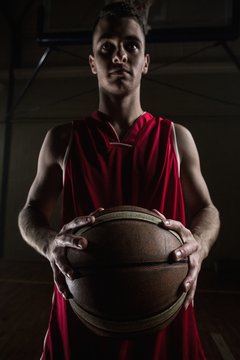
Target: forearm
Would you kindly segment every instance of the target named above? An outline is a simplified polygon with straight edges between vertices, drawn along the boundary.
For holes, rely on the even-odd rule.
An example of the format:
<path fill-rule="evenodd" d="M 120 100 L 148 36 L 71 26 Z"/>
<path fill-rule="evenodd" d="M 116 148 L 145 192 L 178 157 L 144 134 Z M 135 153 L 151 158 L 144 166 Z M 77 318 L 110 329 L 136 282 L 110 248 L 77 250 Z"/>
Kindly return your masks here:
<path fill-rule="evenodd" d="M 45 257 L 48 258 L 49 250 L 58 232 L 51 228 L 49 223 L 40 210 L 34 207 L 29 206 L 24 208 L 23 208 L 19 215 L 18 222 L 20 231 L 23 238 L 26 242 L 38 252 Z"/>
<path fill-rule="evenodd" d="M 192 233 L 196 240 L 200 242 L 201 247 L 203 256 L 203 259 L 207 257 L 211 249 L 217 238 L 219 232 L 220 226 L 219 212 L 214 205 L 210 205 L 205 207 L 196 214 L 193 218 L 190 227 Z"/>

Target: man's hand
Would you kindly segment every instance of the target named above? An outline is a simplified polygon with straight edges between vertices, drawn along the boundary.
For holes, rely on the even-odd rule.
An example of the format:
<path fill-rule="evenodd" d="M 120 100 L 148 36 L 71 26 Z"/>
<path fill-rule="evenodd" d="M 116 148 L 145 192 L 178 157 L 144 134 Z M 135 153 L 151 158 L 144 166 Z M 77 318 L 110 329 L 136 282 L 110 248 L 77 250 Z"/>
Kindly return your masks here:
<path fill-rule="evenodd" d="M 94 216 L 85 216 L 76 218 L 68 224 L 64 225 L 60 232 L 56 236 L 48 252 L 48 258 L 52 268 L 54 281 L 59 291 L 63 296 L 66 300 L 72 297 L 65 280 L 65 276 L 73 280 L 75 275 L 74 271 L 71 267 L 66 258 L 66 248 L 69 247 L 77 249 L 80 251 L 86 249 L 88 242 L 84 237 L 80 237 L 73 234 L 81 227 L 93 223 L 95 220 Z"/>
<path fill-rule="evenodd" d="M 180 235 L 184 243 L 184 244 L 171 253 L 172 260 L 179 261 L 189 258 L 189 270 L 187 275 L 182 285 L 183 289 L 187 294 L 184 304 L 186 310 L 191 302 L 193 304 L 197 283 L 198 277 L 204 257 L 201 244 L 193 235 L 189 229 L 188 229 L 180 222 L 172 220 L 163 221 L 164 227 L 176 231 Z"/>
<path fill-rule="evenodd" d="M 186 311 L 190 303 L 193 303 L 195 293 L 197 285 L 198 275 L 200 271 L 203 259 L 204 259 L 204 252 L 202 248 L 201 243 L 193 235 L 191 231 L 184 226 L 181 222 L 173 220 L 166 219 L 163 215 L 156 210 L 154 210 L 161 218 L 163 222 L 162 224 L 165 229 L 173 230 L 178 233 L 184 242 L 185 243 L 175 250 L 170 254 L 171 260 L 175 261 L 179 261 L 184 260 L 187 258 L 189 259 L 189 270 L 187 275 L 182 285 L 183 291 L 188 293 L 183 304 Z"/>
<path fill-rule="evenodd" d="M 54 281 L 59 291 L 63 296 L 66 300 L 72 297 L 70 292 L 66 283 L 65 276 L 72 280 L 75 278 L 75 273 L 66 258 L 66 248 L 69 247 L 80 250 L 81 251 L 86 249 L 88 244 L 87 239 L 83 238 L 85 237 L 75 235 L 76 231 L 83 226 L 88 225 L 94 223 L 96 214 L 103 209 L 101 208 L 87 216 L 78 217 L 69 223 L 66 224 L 56 236 L 48 252 L 48 258 L 50 262 L 53 272 Z"/>

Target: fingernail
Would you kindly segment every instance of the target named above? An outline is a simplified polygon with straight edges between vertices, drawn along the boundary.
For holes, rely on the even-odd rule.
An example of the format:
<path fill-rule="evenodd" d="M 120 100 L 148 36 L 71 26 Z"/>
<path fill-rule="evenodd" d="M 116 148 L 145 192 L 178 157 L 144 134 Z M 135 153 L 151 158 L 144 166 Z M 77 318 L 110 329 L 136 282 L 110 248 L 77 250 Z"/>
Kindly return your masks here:
<path fill-rule="evenodd" d="M 77 246 L 79 249 L 83 249 L 82 243 L 80 239 L 77 244 Z"/>
<path fill-rule="evenodd" d="M 74 280 L 74 276 L 75 272 L 74 271 L 70 271 L 66 273 L 66 275 L 70 280 Z"/>
<path fill-rule="evenodd" d="M 181 258 L 181 254 L 182 255 L 180 250 L 176 250 L 175 253 L 176 258 Z"/>
<path fill-rule="evenodd" d="M 190 282 L 188 282 L 185 284 L 185 288 L 187 292 L 188 291 L 190 287 Z"/>
<path fill-rule="evenodd" d="M 171 225 L 170 224 L 170 221 L 168 220 L 167 220 L 163 223 L 167 226 Z"/>
<path fill-rule="evenodd" d="M 78 248 L 81 249 L 85 248 L 87 245 L 87 240 L 84 238 L 79 238 L 78 242 L 77 243 Z"/>
<path fill-rule="evenodd" d="M 71 274 L 69 273 L 64 274 L 70 279 L 71 279 Z"/>

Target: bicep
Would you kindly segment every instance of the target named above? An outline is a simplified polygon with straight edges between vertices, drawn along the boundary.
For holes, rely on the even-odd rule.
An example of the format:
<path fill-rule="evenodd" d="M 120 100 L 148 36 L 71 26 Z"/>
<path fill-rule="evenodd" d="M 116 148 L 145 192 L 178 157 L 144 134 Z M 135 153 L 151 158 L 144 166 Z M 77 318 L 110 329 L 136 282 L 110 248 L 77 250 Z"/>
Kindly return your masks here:
<path fill-rule="evenodd" d="M 51 133 L 48 133 L 44 141 L 39 155 L 38 162 L 37 173 L 33 182 L 30 189 L 25 207 L 33 207 L 37 209 L 44 215 L 47 220 L 49 220 L 56 205 L 57 200 L 61 192 L 62 188 L 62 169 L 56 156 L 55 152 Z"/>
<path fill-rule="evenodd" d="M 201 210 L 206 207 L 212 204 L 208 188 L 204 178 L 201 171 L 200 161 L 198 151 L 196 145 L 190 132 L 185 128 L 181 126 L 177 126 L 176 132 L 179 149 L 181 163 L 180 168 L 180 173 L 183 192 L 184 198 L 185 203 L 188 214 L 192 217 Z"/>

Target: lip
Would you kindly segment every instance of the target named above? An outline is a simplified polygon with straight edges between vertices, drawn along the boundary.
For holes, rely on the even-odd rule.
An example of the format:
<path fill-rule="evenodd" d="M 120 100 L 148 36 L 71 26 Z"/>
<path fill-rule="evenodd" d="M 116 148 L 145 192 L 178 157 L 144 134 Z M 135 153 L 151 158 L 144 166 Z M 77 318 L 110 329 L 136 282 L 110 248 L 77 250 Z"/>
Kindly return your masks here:
<path fill-rule="evenodd" d="M 129 70 L 124 68 L 117 68 L 110 70 L 109 74 L 112 75 L 120 75 L 129 74 L 127 75 L 131 74 Z"/>

